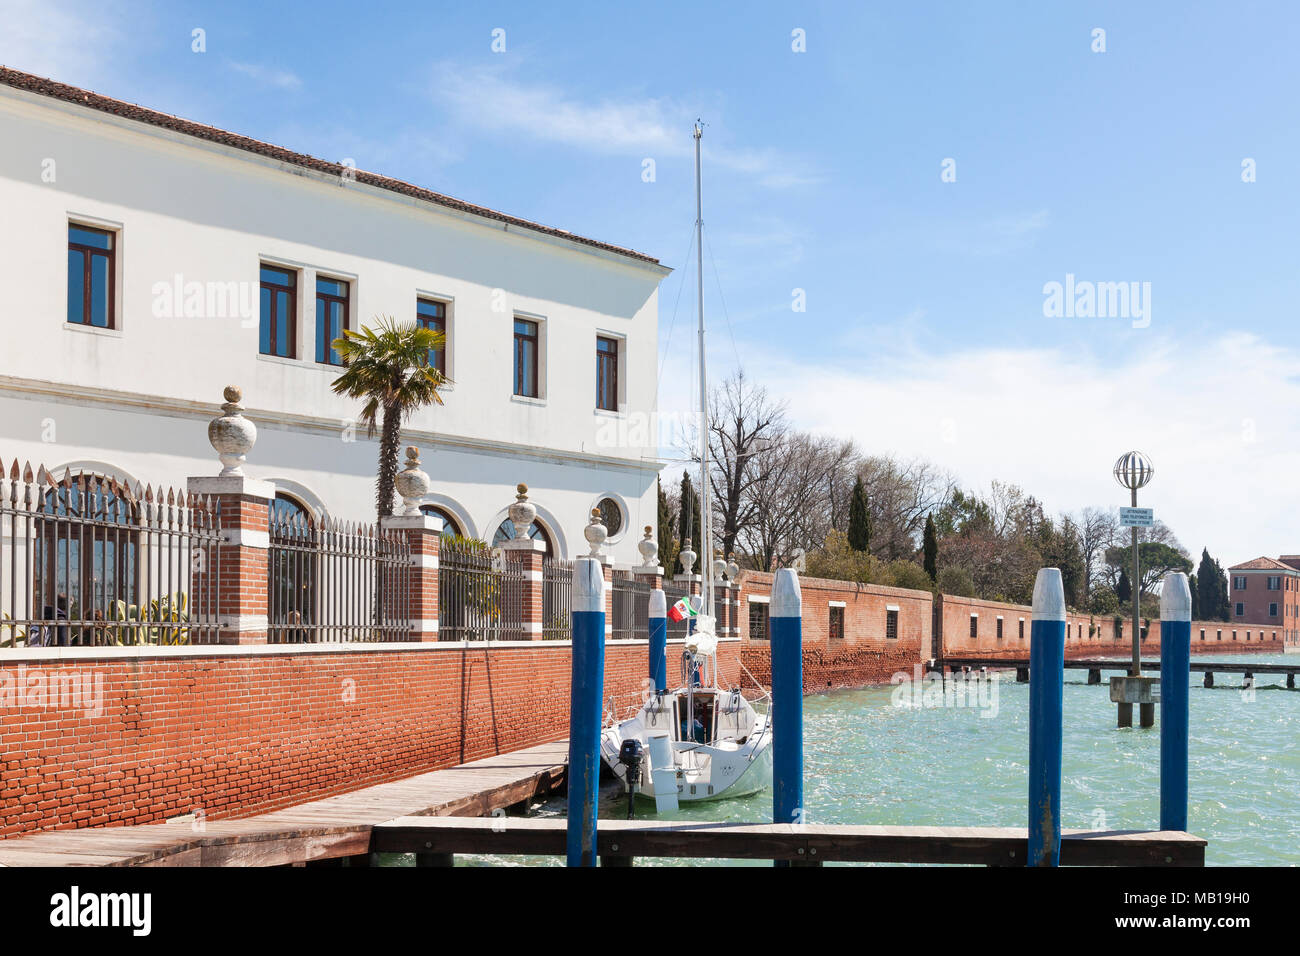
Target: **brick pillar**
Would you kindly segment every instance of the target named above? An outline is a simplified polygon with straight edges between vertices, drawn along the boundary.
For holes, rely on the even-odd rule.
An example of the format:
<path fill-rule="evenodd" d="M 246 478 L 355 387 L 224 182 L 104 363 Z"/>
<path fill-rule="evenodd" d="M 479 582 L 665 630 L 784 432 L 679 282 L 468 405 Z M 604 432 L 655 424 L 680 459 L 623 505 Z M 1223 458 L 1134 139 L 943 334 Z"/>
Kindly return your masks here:
<path fill-rule="evenodd" d="M 522 627 L 525 639 L 537 641 L 543 639 L 544 617 L 543 590 L 543 563 L 546 545 L 542 542 L 529 538 L 513 538 L 501 544 L 507 562 L 521 566 L 524 580 L 522 586 Z"/>
<path fill-rule="evenodd" d="M 664 568 L 656 566 L 648 566 L 640 565 L 632 568 L 632 573 L 637 580 L 641 582 L 649 585 L 651 589 L 658 589 L 662 588 L 664 575 Z"/>
<path fill-rule="evenodd" d="M 404 536 L 408 545 L 412 569 L 405 613 L 410 629 L 410 641 L 433 642 L 438 640 L 439 590 L 439 551 L 443 522 L 439 516 L 420 513 L 415 515 L 395 515 L 381 519 L 381 528 Z"/>
<path fill-rule="evenodd" d="M 269 513 L 276 491 L 273 483 L 240 476 L 190 477 L 186 487 L 190 496 L 211 500 L 217 509 L 221 540 L 215 556 L 217 605 L 215 611 L 219 622 L 219 643 L 236 645 L 266 644 L 268 636 Z"/>

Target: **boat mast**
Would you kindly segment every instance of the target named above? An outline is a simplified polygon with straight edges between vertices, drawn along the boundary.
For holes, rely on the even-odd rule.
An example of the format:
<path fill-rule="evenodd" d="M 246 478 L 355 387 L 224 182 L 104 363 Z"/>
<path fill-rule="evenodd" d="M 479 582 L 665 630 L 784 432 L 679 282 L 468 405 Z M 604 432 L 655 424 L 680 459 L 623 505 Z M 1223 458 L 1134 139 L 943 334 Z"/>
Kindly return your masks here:
<path fill-rule="evenodd" d="M 703 301 L 702 244 L 701 144 L 702 136 L 702 125 L 698 120 L 694 128 L 697 214 L 696 225 L 698 334 L 701 438 L 701 570 L 703 574 L 703 605 L 701 613 L 712 615 L 713 601 L 711 518 L 708 446 L 709 442 L 708 400 L 705 353 L 705 323 Z"/>

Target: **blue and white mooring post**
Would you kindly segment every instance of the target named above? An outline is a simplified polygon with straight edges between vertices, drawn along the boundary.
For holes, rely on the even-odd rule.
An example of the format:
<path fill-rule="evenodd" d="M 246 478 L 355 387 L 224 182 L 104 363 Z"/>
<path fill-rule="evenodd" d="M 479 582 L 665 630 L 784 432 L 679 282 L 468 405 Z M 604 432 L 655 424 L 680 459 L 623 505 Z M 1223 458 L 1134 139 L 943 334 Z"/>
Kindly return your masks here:
<path fill-rule="evenodd" d="M 779 569 L 774 576 L 770 604 L 772 700 L 771 704 L 773 765 L 773 822 L 778 824 L 803 823 L 802 624 L 802 603 L 800 586 L 796 572 L 791 569 Z"/>
<path fill-rule="evenodd" d="M 567 866 L 597 866 L 597 809 L 600 759 L 605 639 L 605 583 L 602 565 L 591 557 L 579 557 L 575 562 L 572 583 L 572 666 L 568 771 Z"/>
<path fill-rule="evenodd" d="M 661 589 L 653 589 L 650 594 L 648 615 L 649 659 L 649 677 L 653 691 L 661 694 L 667 692 L 666 679 L 667 608 L 665 592 Z"/>
<path fill-rule="evenodd" d="M 1166 576 L 1161 589 L 1160 736 L 1160 830 L 1187 831 L 1188 814 L 1189 691 L 1190 677 L 1191 597 L 1187 574 L 1176 572 Z"/>
<path fill-rule="evenodd" d="M 1065 652 L 1066 610 L 1061 571 L 1055 567 L 1038 570 L 1033 595 L 1030 654 L 1030 720 L 1027 866 L 1054 867 L 1060 863 L 1064 656 Z"/>

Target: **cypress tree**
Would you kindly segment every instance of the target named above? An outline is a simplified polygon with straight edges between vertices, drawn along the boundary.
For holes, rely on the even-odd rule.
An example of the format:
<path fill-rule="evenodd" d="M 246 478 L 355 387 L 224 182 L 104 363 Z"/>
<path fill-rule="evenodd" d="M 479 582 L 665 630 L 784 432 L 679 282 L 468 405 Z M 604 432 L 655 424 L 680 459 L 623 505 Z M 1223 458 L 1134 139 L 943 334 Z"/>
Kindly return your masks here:
<path fill-rule="evenodd" d="M 692 540 L 692 550 L 698 555 L 693 573 L 702 573 L 703 562 L 711 560 L 711 556 L 702 555 L 702 536 L 697 532 L 701 527 L 700 512 L 701 500 L 695 491 L 688 473 L 684 472 L 681 485 L 680 513 L 678 523 L 681 543 L 678 554 L 688 538 Z M 679 568 L 684 574 L 684 568 Z"/>
<path fill-rule="evenodd" d="M 1121 609 L 1127 608 L 1132 596 L 1132 587 L 1128 577 L 1126 568 L 1121 568 L 1120 576 L 1115 586 L 1115 592 L 1120 605 Z"/>
<path fill-rule="evenodd" d="M 1213 563 L 1215 575 L 1217 598 L 1216 606 L 1217 612 L 1217 619 L 1226 622 L 1231 620 L 1231 603 L 1227 577 L 1216 558 Z"/>
<path fill-rule="evenodd" d="M 1189 586 L 1191 601 L 1191 612 L 1192 620 L 1201 620 L 1199 587 L 1198 574 L 1192 573 L 1189 577 Z"/>
<path fill-rule="evenodd" d="M 927 514 L 923 538 L 924 569 L 933 581 L 937 581 L 937 552 L 938 548 L 937 533 L 932 514 Z"/>
<path fill-rule="evenodd" d="M 657 494 L 658 498 L 657 517 L 657 538 L 659 546 L 658 558 L 661 566 L 670 571 L 675 566 L 677 549 L 675 538 L 675 529 L 672 511 L 667 497 L 657 476 Z"/>
<path fill-rule="evenodd" d="M 847 535 L 849 545 L 854 551 L 865 552 L 869 550 L 871 533 L 871 527 L 867 495 L 862 479 L 858 476 L 853 487 L 850 505 Z"/>
<path fill-rule="evenodd" d="M 1208 553 L 1208 549 L 1204 548 L 1195 579 L 1195 591 L 1193 595 L 1194 604 L 1202 615 L 1207 619 L 1217 619 L 1220 603 L 1218 591 L 1218 577 L 1215 563 Z"/>

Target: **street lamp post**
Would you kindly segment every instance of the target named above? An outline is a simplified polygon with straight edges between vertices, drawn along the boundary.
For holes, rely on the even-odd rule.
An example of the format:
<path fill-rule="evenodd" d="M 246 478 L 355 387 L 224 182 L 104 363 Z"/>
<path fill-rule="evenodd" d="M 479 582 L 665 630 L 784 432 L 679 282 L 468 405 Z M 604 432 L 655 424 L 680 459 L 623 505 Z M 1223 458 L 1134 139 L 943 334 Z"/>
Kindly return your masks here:
<path fill-rule="evenodd" d="M 1132 660 L 1128 678 L 1112 678 L 1111 692 L 1112 700 L 1118 704 L 1118 727 L 1132 727 L 1132 704 L 1138 702 L 1140 710 L 1140 727 L 1153 727 L 1155 709 L 1150 678 L 1143 678 L 1141 671 L 1141 599 L 1139 540 L 1138 528 L 1135 523 L 1131 528 L 1132 568 Z M 1151 481 L 1154 471 L 1150 461 L 1141 452 L 1129 451 L 1116 461 L 1113 472 L 1118 483 L 1130 491 L 1132 508 L 1137 509 L 1137 492 Z"/>

